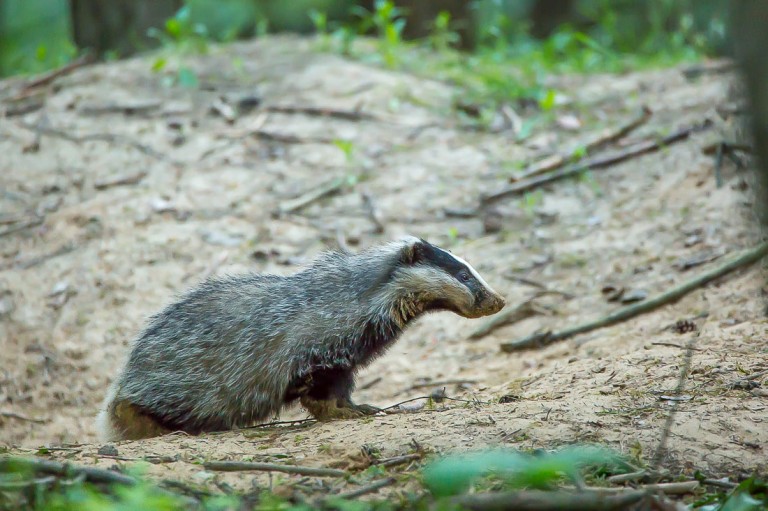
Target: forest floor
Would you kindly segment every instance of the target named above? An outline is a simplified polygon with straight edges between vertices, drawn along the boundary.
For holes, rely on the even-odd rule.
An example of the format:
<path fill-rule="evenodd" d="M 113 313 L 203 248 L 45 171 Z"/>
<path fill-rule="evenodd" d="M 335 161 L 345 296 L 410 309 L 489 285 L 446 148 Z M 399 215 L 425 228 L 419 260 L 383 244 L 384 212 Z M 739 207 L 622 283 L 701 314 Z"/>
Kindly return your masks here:
<path fill-rule="evenodd" d="M 612 75 L 552 77 L 548 86 L 559 92 L 552 110 L 544 113 L 530 105 L 507 105 L 486 130 L 473 127 L 455 108 L 458 91 L 453 85 L 315 51 L 312 41 L 283 37 L 231 45 L 184 61 L 200 86 L 188 89 L 168 82 L 178 75 L 175 60 L 153 72 L 153 57 L 87 66 L 57 79 L 42 95 L 15 99 L 43 100 L 43 107 L 0 119 L 0 443 L 9 451 L 107 468 L 149 458 L 147 476 L 243 490 L 270 485 L 301 489 L 309 483 L 303 477 L 252 472 L 212 473 L 201 468 L 201 460 L 258 460 L 357 470 L 367 464 L 361 448 L 389 457 L 420 449 L 436 453 L 500 446 L 524 449 L 551 448 L 574 442 L 603 442 L 641 462 L 650 463 L 673 403 L 677 404 L 663 465 L 677 473 L 736 478 L 768 469 L 768 398 L 763 375 L 744 385 L 744 377 L 768 369 L 765 279 L 760 264 L 738 270 L 649 313 L 538 349 L 503 354 L 499 345 L 545 328 L 558 329 L 603 316 L 624 305 L 606 298 L 620 288 L 626 300 L 659 294 L 758 242 L 749 175 L 726 157 L 716 179 L 715 156 L 705 148 L 726 137 L 728 112 L 739 106 L 732 72 L 706 72 L 692 79 L 679 68 Z M 195 437 L 177 434 L 101 449 L 93 418 L 134 337 L 151 314 L 207 275 L 246 271 L 290 273 L 327 246 L 347 245 L 354 250 L 406 234 L 419 235 L 464 257 L 515 307 L 547 289 L 563 292 L 537 296 L 534 315 L 473 340 L 469 335 L 484 322 L 442 313 L 420 319 L 388 353 L 360 374 L 356 401 L 385 407 L 444 388 L 450 400 L 413 406 L 411 412 L 320 424 L 306 422 Z M 503 189 L 523 165 L 560 152 L 571 154 L 603 132 L 628 123 L 644 105 L 652 112 L 643 124 L 602 151 L 609 154 L 709 120 L 712 125 L 658 151 L 503 200 L 478 212 L 479 197 Z M 329 183 L 342 186 L 291 213 L 292 200 Z M 691 337 L 695 349 L 682 396 L 674 395 Z M 21 80 L 0 82 L 3 98 L 18 95 Z M 323 491 L 346 491 L 355 487 L 350 481 L 329 480 Z M 680 334 L 669 325 L 691 319 L 697 331 Z M 283 414 L 282 420 L 307 417 L 298 407 Z M 527 137 L 523 132 L 533 118 L 542 119 Z"/>

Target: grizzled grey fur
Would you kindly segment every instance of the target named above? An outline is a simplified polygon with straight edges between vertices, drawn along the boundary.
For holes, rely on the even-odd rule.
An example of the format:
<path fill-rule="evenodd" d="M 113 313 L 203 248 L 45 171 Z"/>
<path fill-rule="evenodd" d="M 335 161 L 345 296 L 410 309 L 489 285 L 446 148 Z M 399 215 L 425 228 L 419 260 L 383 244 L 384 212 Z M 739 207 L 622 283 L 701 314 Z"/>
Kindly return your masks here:
<path fill-rule="evenodd" d="M 505 303 L 466 262 L 422 240 L 409 238 L 354 254 L 333 252 L 323 254 L 304 270 L 290 276 L 250 274 L 209 279 L 157 314 L 135 341 L 125 367 L 109 391 L 98 420 L 102 436 L 110 440 L 148 437 L 176 430 L 195 433 L 248 426 L 276 415 L 282 407 L 298 399 L 318 420 L 353 417 L 378 411 L 372 407 L 351 402 L 355 372 L 388 349 L 413 319 L 428 311 L 449 310 L 468 318 L 496 313 Z"/>

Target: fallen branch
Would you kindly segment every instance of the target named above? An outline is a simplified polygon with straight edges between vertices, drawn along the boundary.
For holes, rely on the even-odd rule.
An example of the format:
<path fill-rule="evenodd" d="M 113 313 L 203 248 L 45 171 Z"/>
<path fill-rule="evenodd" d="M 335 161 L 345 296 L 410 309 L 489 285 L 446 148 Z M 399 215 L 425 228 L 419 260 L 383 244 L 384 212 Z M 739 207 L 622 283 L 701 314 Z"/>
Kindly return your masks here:
<path fill-rule="evenodd" d="M 98 483 L 132 485 L 136 483 L 135 479 L 117 472 L 90 467 L 78 467 L 49 460 L 45 460 L 33 458 L 0 457 L 0 472 L 28 472 L 43 473 L 63 477 L 84 477 L 85 480 L 92 483 Z"/>
<path fill-rule="evenodd" d="M 19 413 L 8 411 L 0 411 L 0 416 L 9 418 L 13 418 L 18 420 L 30 422 L 40 424 L 45 424 L 47 421 L 43 419 L 33 418 Z"/>
<path fill-rule="evenodd" d="M 422 458 L 422 454 L 408 454 L 389 458 L 376 460 L 371 464 L 384 467 L 390 467 L 397 466 L 403 464 L 409 463 L 412 461 L 418 460 Z"/>
<path fill-rule="evenodd" d="M 358 110 L 340 110 L 328 108 L 316 107 L 309 107 L 287 106 L 274 105 L 270 106 L 265 106 L 263 110 L 274 113 L 289 114 L 301 114 L 309 116 L 330 117 L 353 121 L 368 120 L 376 120 L 376 117 L 371 114 L 365 113 Z"/>
<path fill-rule="evenodd" d="M 337 177 L 319 185 L 296 198 L 290 200 L 284 201 L 278 205 L 275 215 L 280 216 L 298 211 L 318 200 L 337 192 L 344 186 L 347 181 L 346 177 Z"/>
<path fill-rule="evenodd" d="M 52 70 L 38 77 L 31 80 L 23 85 L 19 92 L 19 96 L 26 94 L 32 89 L 47 85 L 51 83 L 58 78 L 68 74 L 77 69 L 93 63 L 95 60 L 95 55 L 87 53 L 57 69 Z"/>
<path fill-rule="evenodd" d="M 652 114 L 651 110 L 647 107 L 643 106 L 639 114 L 625 124 L 620 126 L 614 130 L 607 129 L 596 138 L 585 145 L 584 149 L 587 154 L 598 149 L 621 139 L 648 121 Z M 558 154 L 541 160 L 528 167 L 522 175 L 510 177 L 510 181 L 515 182 L 525 179 L 557 169 L 565 165 L 572 159 L 572 155 L 568 154 Z"/>
<path fill-rule="evenodd" d="M 638 488 L 649 492 L 655 493 L 659 492 L 668 495 L 681 495 L 691 493 L 698 489 L 700 482 L 694 481 L 673 482 L 665 483 L 658 483 L 642 485 Z M 619 494 L 634 491 L 636 490 L 631 488 L 611 487 L 604 488 L 600 487 L 586 487 L 582 490 L 589 492 L 593 492 L 598 494 L 603 493 Z"/>
<path fill-rule="evenodd" d="M 28 228 L 35 227 L 42 224 L 45 218 L 36 216 L 34 217 L 30 217 L 22 221 L 16 222 L 15 224 L 8 227 L 0 231 L 0 237 L 14 233 Z"/>
<path fill-rule="evenodd" d="M 101 180 L 97 180 L 94 184 L 94 188 L 97 190 L 104 190 L 113 187 L 131 185 L 135 185 L 142 181 L 147 174 L 145 171 L 141 171 L 133 173 L 116 176 Z"/>
<path fill-rule="evenodd" d="M 165 155 L 147 145 L 138 142 L 126 136 L 122 135 L 107 133 L 97 133 L 81 135 L 73 135 L 65 131 L 43 126 L 39 126 L 28 123 L 22 122 L 18 124 L 26 129 L 39 134 L 49 136 L 60 138 L 75 143 L 81 143 L 91 141 L 100 141 L 121 144 L 135 149 L 142 153 L 159 160 L 164 161 L 169 161 L 169 158 Z"/>
<path fill-rule="evenodd" d="M 515 492 L 481 493 L 461 496 L 453 499 L 460 507 L 478 511 L 504 510 L 513 509 L 520 511 L 552 511 L 566 509 L 584 511 L 604 511 L 628 509 L 631 505 L 637 503 L 648 494 L 642 490 L 631 490 L 618 494 L 612 494 L 592 492 L 553 491 L 524 490 Z"/>
<path fill-rule="evenodd" d="M 391 477 L 390 478 L 382 479 L 374 482 L 366 486 L 361 487 L 355 490 L 331 496 L 333 498 L 352 499 L 360 497 L 360 496 L 375 492 L 385 487 L 390 486 L 396 483 L 396 479 Z"/>
<path fill-rule="evenodd" d="M 523 302 L 515 307 L 506 309 L 488 319 L 472 332 L 471 332 L 468 339 L 477 340 L 504 326 L 512 324 L 521 321 L 537 314 L 542 314 L 544 311 L 534 303 L 534 300 L 547 292 L 542 291 L 531 298 Z"/>
<path fill-rule="evenodd" d="M 362 194 L 363 205 L 367 215 L 374 227 L 374 234 L 381 234 L 385 232 L 385 226 L 382 221 L 381 216 L 370 194 L 366 192 Z"/>
<path fill-rule="evenodd" d="M 258 471 L 277 472 L 309 476 L 324 477 L 345 477 L 349 474 L 342 470 L 323 468 L 305 467 L 301 466 L 253 462 L 223 461 L 213 461 L 202 464 L 206 470 L 227 472 L 250 471 Z"/>
<path fill-rule="evenodd" d="M 541 347 L 566 339 L 575 335 L 606 327 L 632 318 L 677 300 L 694 290 L 714 280 L 735 270 L 758 261 L 768 253 L 768 242 L 764 242 L 754 247 L 744 251 L 720 266 L 711 269 L 661 294 L 641 302 L 620 309 L 602 318 L 588 322 L 556 332 L 548 331 L 536 333 L 528 337 L 515 341 L 501 344 L 501 351 L 509 353 L 525 349 Z"/>
<path fill-rule="evenodd" d="M 577 175 L 585 171 L 604 168 L 640 155 L 657 151 L 661 148 L 686 139 L 693 133 L 708 129 L 712 123 L 708 121 L 698 125 L 680 129 L 658 140 L 651 140 L 639 143 L 625 150 L 611 154 L 592 158 L 587 158 L 570 166 L 564 167 L 557 171 L 523 180 L 508 186 L 497 192 L 480 196 L 481 206 L 487 206 L 504 198 L 510 197 L 565 178 Z"/>

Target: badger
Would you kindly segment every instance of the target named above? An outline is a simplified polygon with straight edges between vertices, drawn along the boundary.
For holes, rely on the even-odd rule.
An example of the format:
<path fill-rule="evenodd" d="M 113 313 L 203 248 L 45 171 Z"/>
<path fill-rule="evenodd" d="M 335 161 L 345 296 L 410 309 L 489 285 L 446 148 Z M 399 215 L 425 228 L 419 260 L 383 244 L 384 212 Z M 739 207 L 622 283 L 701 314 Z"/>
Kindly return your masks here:
<path fill-rule="evenodd" d="M 469 263 L 445 250 L 417 237 L 409 237 L 355 253 L 326 251 L 304 269 L 290 276 L 251 274 L 209 278 L 150 319 L 145 329 L 134 341 L 124 367 L 109 389 L 96 421 L 101 438 L 108 441 L 146 438 L 176 431 L 192 434 L 241 428 L 262 422 L 297 400 L 316 420 L 349 419 L 377 413 L 379 408 L 352 402 L 356 372 L 386 351 L 415 319 L 428 312 L 449 311 L 470 319 L 494 314 L 503 308 L 506 300 L 489 286 Z"/>

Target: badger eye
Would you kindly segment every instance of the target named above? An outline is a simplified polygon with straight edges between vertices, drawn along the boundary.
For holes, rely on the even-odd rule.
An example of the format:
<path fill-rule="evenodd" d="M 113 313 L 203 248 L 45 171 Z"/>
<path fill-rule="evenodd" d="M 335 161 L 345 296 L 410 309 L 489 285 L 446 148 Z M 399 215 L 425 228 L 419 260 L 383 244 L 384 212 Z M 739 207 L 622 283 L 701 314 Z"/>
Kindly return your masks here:
<path fill-rule="evenodd" d="M 458 277 L 460 281 L 465 282 L 469 281 L 470 279 L 470 277 L 468 273 L 463 271 L 459 273 Z"/>

